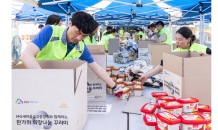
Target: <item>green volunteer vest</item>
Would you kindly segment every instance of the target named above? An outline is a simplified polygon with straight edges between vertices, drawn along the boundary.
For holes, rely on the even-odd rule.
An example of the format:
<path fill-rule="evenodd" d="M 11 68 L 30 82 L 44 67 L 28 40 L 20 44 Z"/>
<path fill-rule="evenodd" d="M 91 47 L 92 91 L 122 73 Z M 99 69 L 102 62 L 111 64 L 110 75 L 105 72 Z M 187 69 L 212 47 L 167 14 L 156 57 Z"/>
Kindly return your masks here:
<path fill-rule="evenodd" d="M 103 36 L 107 31 L 106 29 L 103 33 Z"/>
<path fill-rule="evenodd" d="M 144 33 L 142 31 L 138 31 L 140 32 L 136 35 L 142 35 L 142 39 L 146 38 L 145 37 Z M 139 39 L 140 41 L 140 36 Z"/>
<path fill-rule="evenodd" d="M 124 31 L 125 30 L 119 30 L 119 34 L 123 35 Z"/>
<path fill-rule="evenodd" d="M 202 52 L 206 53 L 206 49 L 209 47 L 200 44 L 194 43 L 192 43 L 191 47 L 188 49 L 177 48 L 174 50 L 172 51 L 175 52 L 179 52 L 186 51 L 197 52 L 200 53 L 198 52 Z"/>
<path fill-rule="evenodd" d="M 67 56 L 66 57 L 67 49 L 67 41 L 66 37 L 67 29 L 63 27 L 51 25 L 51 26 L 53 30 L 52 35 L 49 41 L 43 49 L 37 54 L 36 59 L 39 60 L 78 60 L 82 54 L 84 50 L 84 43 L 81 41 L 75 45 L 75 47 L 69 52 Z M 73 42 L 72 44 L 74 44 Z"/>
<path fill-rule="evenodd" d="M 109 41 L 110 38 L 114 38 L 115 36 L 112 34 L 107 34 L 109 35 L 104 35 L 101 40 L 100 45 L 105 45 L 105 50 L 108 51 L 108 44 L 104 41 Z"/>
<path fill-rule="evenodd" d="M 171 51 L 173 51 L 172 39 L 169 31 L 165 26 L 160 32 L 159 31 L 160 37 L 164 32 L 166 35 L 167 36 L 166 41 L 160 43 L 166 43 L 170 45 L 171 45 Z"/>
<path fill-rule="evenodd" d="M 92 42 L 89 36 L 88 36 L 82 41 L 87 45 L 97 45 L 97 40 L 96 42 L 95 37 L 96 36 L 92 35 Z"/>

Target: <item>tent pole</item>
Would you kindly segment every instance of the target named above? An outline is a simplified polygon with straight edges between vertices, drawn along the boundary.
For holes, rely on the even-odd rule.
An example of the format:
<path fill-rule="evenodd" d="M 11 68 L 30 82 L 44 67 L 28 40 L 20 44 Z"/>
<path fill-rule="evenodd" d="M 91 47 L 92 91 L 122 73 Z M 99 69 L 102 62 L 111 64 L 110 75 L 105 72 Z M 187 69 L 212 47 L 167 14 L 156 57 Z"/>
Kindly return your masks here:
<path fill-rule="evenodd" d="M 16 21 L 17 34 L 19 37 L 19 23 L 18 18 L 18 14 L 16 14 L 16 19 L 15 23 Z"/>
<path fill-rule="evenodd" d="M 200 40 L 199 44 L 202 44 L 202 4 L 203 3 L 199 2 L 200 6 L 199 9 L 200 7 L 200 31 L 199 40 Z"/>
<path fill-rule="evenodd" d="M 202 15 L 202 43 L 200 44 L 204 44 L 204 18 L 205 18 L 203 13 Z"/>
<path fill-rule="evenodd" d="M 171 33 L 172 27 L 171 16 L 169 13 L 168 17 L 169 21 L 168 19 L 169 23 L 169 29 L 170 35 Z M 171 36 L 172 36 L 173 35 L 171 35 Z"/>

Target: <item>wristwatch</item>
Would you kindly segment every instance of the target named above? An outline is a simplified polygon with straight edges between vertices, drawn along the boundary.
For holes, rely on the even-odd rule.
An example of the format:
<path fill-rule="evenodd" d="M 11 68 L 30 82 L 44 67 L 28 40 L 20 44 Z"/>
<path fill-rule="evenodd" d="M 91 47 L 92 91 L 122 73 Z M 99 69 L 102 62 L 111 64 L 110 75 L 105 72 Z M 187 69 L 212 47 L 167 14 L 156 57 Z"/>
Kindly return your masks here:
<path fill-rule="evenodd" d="M 111 89 L 114 90 L 117 86 L 117 84 L 115 84 L 115 86 Z"/>

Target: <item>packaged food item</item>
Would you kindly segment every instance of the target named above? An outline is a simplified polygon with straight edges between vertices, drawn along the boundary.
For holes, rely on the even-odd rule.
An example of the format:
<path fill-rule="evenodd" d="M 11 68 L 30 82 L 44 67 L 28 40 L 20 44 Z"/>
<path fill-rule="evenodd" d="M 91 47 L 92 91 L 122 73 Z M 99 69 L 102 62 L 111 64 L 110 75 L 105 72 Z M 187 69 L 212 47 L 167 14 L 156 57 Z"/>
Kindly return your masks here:
<path fill-rule="evenodd" d="M 123 87 L 123 95 L 119 98 L 123 100 L 124 100 L 130 97 L 131 93 L 131 88 L 127 87 Z M 124 86 L 125 86 L 125 85 L 124 84 Z"/>
<path fill-rule="evenodd" d="M 132 82 L 136 85 L 140 85 L 143 86 L 143 83 L 139 81 L 134 81 Z"/>
<path fill-rule="evenodd" d="M 111 87 L 107 84 L 106 83 L 107 93 L 113 95 L 112 87 Z"/>
<path fill-rule="evenodd" d="M 157 126 L 159 125 L 155 126 L 155 130 L 162 130 Z"/>
<path fill-rule="evenodd" d="M 116 75 L 116 77 L 119 73 L 120 68 L 116 67 L 115 67 L 111 69 L 112 71 L 112 75 Z"/>
<path fill-rule="evenodd" d="M 201 114 L 211 112 L 211 107 L 209 105 L 199 104 L 198 105 L 198 110 Z"/>
<path fill-rule="evenodd" d="M 160 103 L 167 102 L 166 100 L 156 100 L 156 109 L 155 114 L 159 112 L 161 112 L 161 110 Z"/>
<path fill-rule="evenodd" d="M 204 130 L 204 128 L 207 123 L 206 119 L 204 119 L 204 117 L 199 114 L 188 114 L 184 115 L 180 115 L 179 117 L 182 121 L 181 127 L 182 125 L 182 130 Z"/>
<path fill-rule="evenodd" d="M 141 85 L 137 85 L 137 84 L 133 86 L 134 92 L 136 97 L 137 96 L 142 96 L 143 87 Z"/>
<path fill-rule="evenodd" d="M 160 96 L 159 95 L 158 100 L 166 100 L 168 102 L 172 101 L 176 101 L 176 98 L 173 96 Z"/>
<path fill-rule="evenodd" d="M 178 116 L 182 114 L 182 112 L 183 104 L 178 103 L 180 102 L 174 101 L 170 101 L 172 102 L 166 102 L 160 103 L 161 108 L 161 112 L 166 111 L 167 111 L 178 117 Z"/>
<path fill-rule="evenodd" d="M 111 75 L 111 78 L 114 78 L 116 82 L 117 79 L 117 75 Z"/>
<path fill-rule="evenodd" d="M 184 114 L 202 114 L 200 112 L 196 111 L 195 112 L 185 113 L 181 113 Z"/>
<path fill-rule="evenodd" d="M 124 81 L 124 85 L 125 85 L 133 90 L 133 87 L 134 83 L 130 81 Z"/>
<path fill-rule="evenodd" d="M 116 84 L 124 84 L 124 78 L 119 78 L 116 80 Z"/>
<path fill-rule="evenodd" d="M 153 114 L 154 113 L 156 109 L 156 105 L 148 103 L 147 103 L 141 108 L 142 116 L 142 120 L 143 118 L 145 113 L 149 114 Z"/>
<path fill-rule="evenodd" d="M 157 125 L 157 121 L 156 116 L 155 114 L 145 114 L 143 119 L 145 123 L 145 130 L 155 130 L 155 126 Z"/>
<path fill-rule="evenodd" d="M 161 130 L 179 130 L 181 121 L 181 119 L 170 113 L 166 111 L 162 112 L 160 112 L 156 114 L 158 126 Z"/>
<path fill-rule="evenodd" d="M 199 100 L 195 98 L 189 97 L 187 98 L 181 98 L 177 100 L 179 103 L 183 104 L 183 111 L 182 109 L 183 113 L 198 111 L 196 110 L 198 110 L 197 107 L 198 109 L 198 104 Z"/>
<path fill-rule="evenodd" d="M 111 68 L 106 68 L 106 72 L 107 72 L 110 77 L 111 75 Z"/>
<path fill-rule="evenodd" d="M 151 94 L 153 98 L 152 99 L 154 103 L 155 103 L 159 96 L 167 96 L 169 95 L 165 92 L 152 92 Z"/>
<path fill-rule="evenodd" d="M 125 75 L 123 74 L 118 74 L 118 78 L 123 78 L 125 81 Z"/>
<path fill-rule="evenodd" d="M 201 115 L 206 119 L 207 123 L 205 127 L 205 130 L 211 130 L 212 129 L 211 126 L 212 126 L 211 121 L 211 113 L 205 113 Z"/>

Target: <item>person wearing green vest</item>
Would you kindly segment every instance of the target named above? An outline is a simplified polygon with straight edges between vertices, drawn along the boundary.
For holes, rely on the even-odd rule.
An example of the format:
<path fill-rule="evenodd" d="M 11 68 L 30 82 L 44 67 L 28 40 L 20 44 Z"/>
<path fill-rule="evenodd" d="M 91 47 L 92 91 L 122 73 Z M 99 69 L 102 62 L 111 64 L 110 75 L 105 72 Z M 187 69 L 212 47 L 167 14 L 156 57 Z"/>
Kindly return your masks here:
<path fill-rule="evenodd" d="M 211 56 L 211 49 L 208 47 L 200 44 L 194 43 L 193 43 L 195 39 L 195 35 L 193 35 L 192 31 L 187 27 L 181 27 L 176 33 L 176 43 L 178 47 L 177 49 L 173 50 L 173 52 L 180 52 L 185 51 L 198 52 L 201 57 L 204 54 L 210 54 Z M 157 66 L 152 70 L 151 71 L 144 75 L 140 78 L 138 79 L 144 83 L 147 79 L 148 78 L 160 73 L 161 72 L 163 71 L 163 60 L 161 60 L 161 64 Z"/>
<path fill-rule="evenodd" d="M 159 21 L 155 24 L 160 36 L 159 38 L 156 34 L 154 37 L 155 41 L 158 43 L 165 43 L 171 45 L 171 51 L 173 51 L 172 37 L 171 36 L 169 31 L 165 26 L 164 28 L 164 23 L 161 21 Z"/>
<path fill-rule="evenodd" d="M 145 39 L 145 35 L 144 34 L 140 28 L 137 28 L 136 33 L 137 31 L 137 35 L 141 35 L 142 35 L 142 38 L 140 38 L 140 36 L 139 37 L 139 40 Z"/>
<path fill-rule="evenodd" d="M 106 33 L 107 34 L 103 36 L 101 40 L 100 45 L 105 45 L 105 49 L 107 53 L 108 52 L 108 48 L 109 40 L 110 38 L 114 38 L 116 34 L 116 29 L 112 29 L 112 30 Z"/>
<path fill-rule="evenodd" d="M 95 35 L 90 35 L 86 37 L 83 41 L 86 45 L 97 45 L 97 41 L 95 39 Z"/>
<path fill-rule="evenodd" d="M 122 37 L 124 33 L 123 27 L 120 27 L 119 33 Z"/>
<path fill-rule="evenodd" d="M 94 34 L 97 30 L 98 26 L 98 22 L 94 20 L 94 19 L 91 15 L 87 13 L 82 11 L 78 11 L 73 14 L 70 22 L 69 23 L 69 27 L 65 28 L 65 27 L 50 25 L 46 25 L 34 38 L 27 46 L 21 55 L 20 60 L 24 65 L 28 69 L 41 69 L 41 67 L 36 60 L 84 60 L 88 63 L 88 67 L 105 82 L 111 87 L 113 88 L 115 94 L 119 92 L 122 94 L 123 89 L 116 85 L 116 83 L 110 78 L 105 69 L 99 66 L 94 60 L 89 51 L 87 47 L 82 41 L 89 35 Z M 84 85 L 80 87 L 85 87 Z"/>
<path fill-rule="evenodd" d="M 109 32 L 112 28 L 111 26 L 107 26 L 105 31 L 103 32 L 103 36 L 107 33 L 105 32 Z"/>

